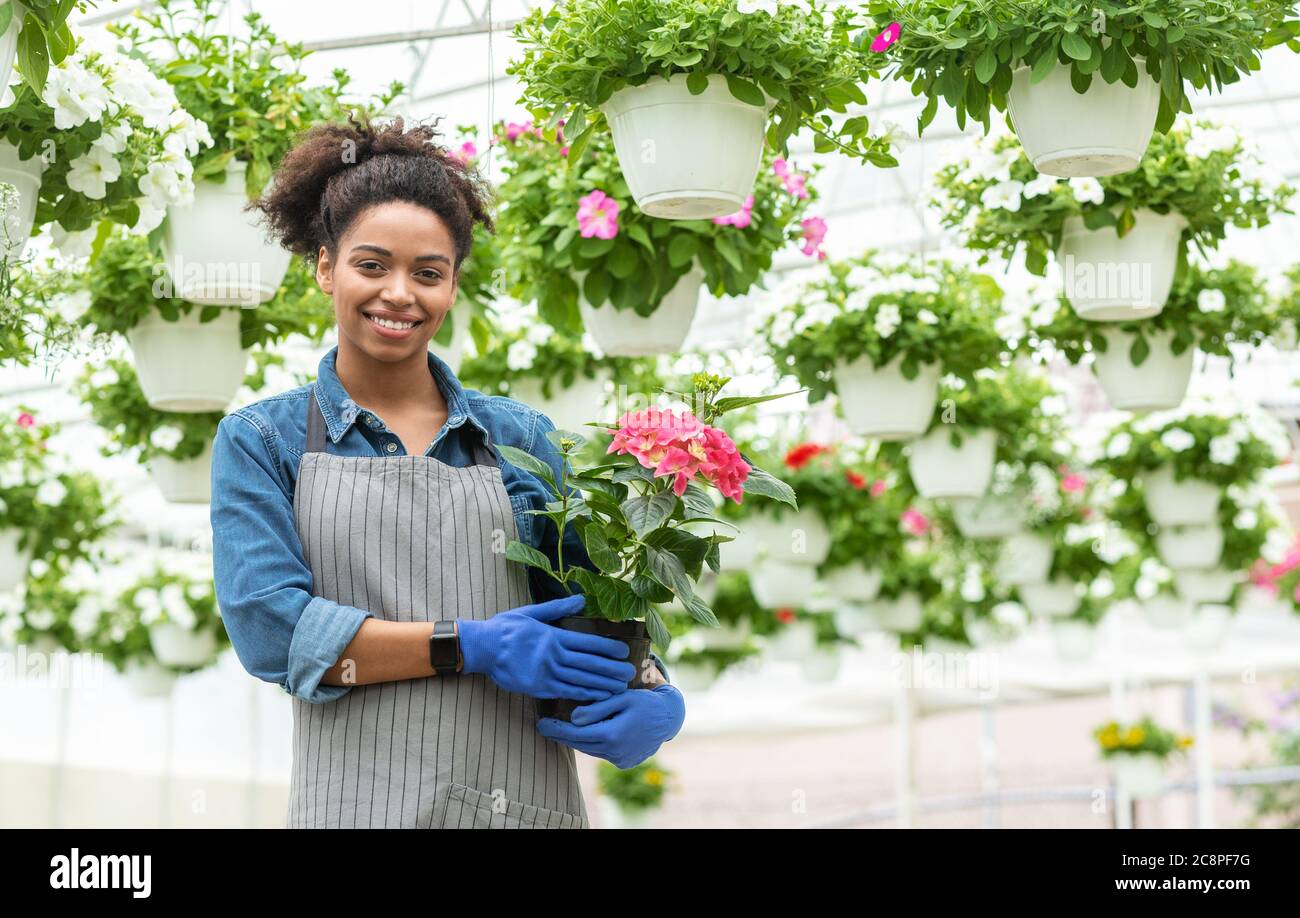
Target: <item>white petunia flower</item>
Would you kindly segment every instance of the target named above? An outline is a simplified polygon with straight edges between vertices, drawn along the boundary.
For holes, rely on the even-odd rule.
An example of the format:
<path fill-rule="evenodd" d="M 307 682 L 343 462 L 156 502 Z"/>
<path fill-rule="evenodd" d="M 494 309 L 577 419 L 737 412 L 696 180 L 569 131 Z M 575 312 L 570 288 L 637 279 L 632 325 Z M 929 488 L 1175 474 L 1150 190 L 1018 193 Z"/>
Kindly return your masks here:
<path fill-rule="evenodd" d="M 1258 514 L 1253 510 L 1249 508 L 1243 508 L 1234 516 L 1233 523 L 1234 527 L 1241 530 L 1249 530 L 1254 528 L 1258 523 Z"/>
<path fill-rule="evenodd" d="M 1022 201 L 1022 193 L 1025 187 L 1024 183 L 1014 180 L 1008 180 L 989 187 L 981 194 L 981 203 L 988 209 L 1002 209 L 1013 212 L 1019 211 Z"/>
<path fill-rule="evenodd" d="M 68 494 L 66 486 L 57 478 L 51 478 L 40 485 L 35 495 L 35 499 L 38 503 L 48 506 L 59 506 Z"/>
<path fill-rule="evenodd" d="M 108 91 L 102 79 L 95 73 L 82 67 L 79 62 L 67 58 L 62 64 L 51 70 L 41 96 L 42 101 L 54 110 L 55 127 L 61 130 L 72 129 L 92 120 L 98 122 L 107 108 L 109 101 Z"/>
<path fill-rule="evenodd" d="M 537 347 L 525 339 L 513 343 L 509 348 L 507 354 L 507 364 L 509 369 L 513 371 L 520 371 L 531 369 L 537 354 Z"/>
<path fill-rule="evenodd" d="M 1176 427 L 1170 429 L 1160 436 L 1160 440 L 1167 448 L 1176 453 L 1180 453 L 1196 445 L 1195 437 L 1185 429 Z"/>
<path fill-rule="evenodd" d="M 937 315 L 929 309 L 920 309 L 917 314 L 917 320 L 923 324 L 930 325 L 937 324 L 939 320 Z"/>
<path fill-rule="evenodd" d="M 1069 178 L 1069 185 L 1076 199 L 1080 203 L 1103 204 L 1105 197 L 1105 192 L 1099 181 L 1092 177 Z"/>
<path fill-rule="evenodd" d="M 166 452 L 172 452 L 183 440 L 183 432 L 177 427 L 169 425 L 157 428 L 150 434 L 150 444 L 156 449 Z"/>
<path fill-rule="evenodd" d="M 1226 306 L 1226 298 L 1222 290 L 1208 288 L 1200 291 L 1197 297 L 1197 304 L 1200 311 L 1206 313 L 1221 312 Z"/>
<path fill-rule="evenodd" d="M 901 321 L 901 312 L 897 304 L 886 303 L 879 306 L 874 324 L 875 331 L 881 338 L 888 338 L 894 333 Z"/>
<path fill-rule="evenodd" d="M 72 161 L 66 179 L 69 188 L 82 194 L 91 200 L 102 200 L 107 192 L 107 185 L 117 180 L 121 173 L 120 163 L 113 153 L 102 147 L 93 145 L 91 149 Z"/>
<path fill-rule="evenodd" d="M 1120 432 L 1110 439 L 1106 449 L 1106 454 L 1108 458 L 1118 458 L 1127 454 L 1132 445 L 1132 438 L 1130 434 L 1126 432 Z"/>
<path fill-rule="evenodd" d="M 1222 465 L 1230 465 L 1235 462 L 1240 451 L 1240 445 L 1237 440 L 1225 435 L 1213 438 L 1209 445 L 1211 462 Z"/>
<path fill-rule="evenodd" d="M 1027 199 L 1051 193 L 1056 187 L 1059 181 L 1057 177 L 1046 175 L 1041 175 L 1025 185 L 1023 196 Z"/>

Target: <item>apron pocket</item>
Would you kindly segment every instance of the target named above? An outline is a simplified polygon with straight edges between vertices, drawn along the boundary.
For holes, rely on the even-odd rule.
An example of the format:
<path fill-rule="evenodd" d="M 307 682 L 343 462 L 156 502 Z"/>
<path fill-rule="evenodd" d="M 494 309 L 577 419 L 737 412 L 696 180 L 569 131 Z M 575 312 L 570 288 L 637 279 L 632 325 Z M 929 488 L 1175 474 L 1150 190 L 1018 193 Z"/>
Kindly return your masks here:
<path fill-rule="evenodd" d="M 588 828 L 587 820 L 577 815 L 526 804 L 497 795 L 488 794 L 461 784 L 447 783 L 444 791 L 438 794 L 442 806 L 441 819 L 434 824 L 444 828 Z"/>

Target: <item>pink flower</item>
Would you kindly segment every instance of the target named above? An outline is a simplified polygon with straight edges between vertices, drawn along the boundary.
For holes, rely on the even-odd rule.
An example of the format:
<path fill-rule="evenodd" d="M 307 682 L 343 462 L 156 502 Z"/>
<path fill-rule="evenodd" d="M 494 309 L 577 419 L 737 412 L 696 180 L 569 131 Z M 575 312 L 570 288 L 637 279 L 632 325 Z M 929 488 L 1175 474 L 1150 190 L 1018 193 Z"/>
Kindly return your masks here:
<path fill-rule="evenodd" d="M 817 255 L 819 259 L 825 259 L 825 253 L 819 250 L 827 232 L 827 226 L 825 220 L 819 217 L 813 217 L 802 220 L 800 225 L 803 231 L 804 244 L 801 249 L 804 254 L 810 256 Z"/>
<path fill-rule="evenodd" d="M 713 222 L 717 225 L 729 225 L 744 229 L 752 224 L 752 211 L 754 204 L 754 194 L 749 194 L 746 199 L 741 210 L 729 215 L 713 218 Z"/>
<path fill-rule="evenodd" d="M 914 536 L 919 536 L 924 534 L 929 530 L 930 524 L 927 518 L 921 513 L 913 508 L 909 508 L 901 514 L 900 520 L 904 525 L 910 534 Z"/>
<path fill-rule="evenodd" d="M 773 172 L 782 179 L 786 191 L 800 199 L 807 199 L 809 195 L 805 187 L 806 177 L 791 169 L 787 161 L 781 157 L 773 161 Z"/>
<path fill-rule="evenodd" d="M 577 217 L 582 238 L 614 239 L 618 232 L 618 216 L 620 209 L 618 202 L 598 189 L 580 199 Z"/>
<path fill-rule="evenodd" d="M 1086 482 L 1083 476 L 1077 473 L 1071 473 L 1066 475 L 1061 479 L 1060 486 L 1063 491 L 1069 493 L 1076 493 L 1084 490 L 1086 486 Z"/>
<path fill-rule="evenodd" d="M 873 497 L 879 497 L 888 487 L 887 482 L 883 479 L 879 479 L 872 483 L 869 493 Z"/>
<path fill-rule="evenodd" d="M 463 143 L 459 149 L 449 153 L 449 157 L 463 165 L 466 165 L 478 155 L 478 151 L 476 145 L 472 142 L 467 141 Z"/>
<path fill-rule="evenodd" d="M 24 428 L 32 428 L 35 424 L 35 419 L 30 413 L 23 412 L 18 415 L 17 422 L 18 426 Z"/>
<path fill-rule="evenodd" d="M 535 132 L 531 121 L 527 121 L 522 123 L 517 123 L 511 122 L 506 124 L 506 139 L 511 142 L 526 134 Z"/>
<path fill-rule="evenodd" d="M 566 145 L 561 148 L 559 152 L 560 156 L 567 158 L 569 151 L 569 147 Z"/>
<path fill-rule="evenodd" d="M 870 47 L 870 51 L 879 53 L 884 51 L 900 37 L 901 33 L 901 25 L 897 22 L 893 22 L 887 28 L 874 38 Z"/>
<path fill-rule="evenodd" d="M 735 444 L 724 431 L 704 425 L 688 411 L 676 412 L 670 409 L 649 408 L 625 414 L 619 421 L 619 428 L 606 452 L 633 455 L 643 467 L 653 468 L 655 477 L 674 476 L 673 491 L 680 497 L 697 473 L 711 483 L 725 496 L 740 504 L 750 467 L 740 456 Z"/>

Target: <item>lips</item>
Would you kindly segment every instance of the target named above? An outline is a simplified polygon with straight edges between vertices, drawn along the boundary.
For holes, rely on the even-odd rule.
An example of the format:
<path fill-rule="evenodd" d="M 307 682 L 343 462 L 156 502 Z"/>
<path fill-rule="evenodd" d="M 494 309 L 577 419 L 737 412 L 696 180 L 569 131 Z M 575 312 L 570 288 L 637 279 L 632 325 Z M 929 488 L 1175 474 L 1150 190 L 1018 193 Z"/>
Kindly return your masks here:
<path fill-rule="evenodd" d="M 389 338 L 403 338 L 411 334 L 424 320 L 405 315 L 376 312 L 363 312 L 368 324 L 381 336 Z"/>

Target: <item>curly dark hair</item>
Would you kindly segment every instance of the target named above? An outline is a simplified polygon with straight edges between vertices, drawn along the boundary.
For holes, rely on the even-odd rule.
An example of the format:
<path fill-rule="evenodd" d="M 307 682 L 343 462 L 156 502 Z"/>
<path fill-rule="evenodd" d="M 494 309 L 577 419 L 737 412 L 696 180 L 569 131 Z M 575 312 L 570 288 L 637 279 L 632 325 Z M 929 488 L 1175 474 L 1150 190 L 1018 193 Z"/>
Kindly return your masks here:
<path fill-rule="evenodd" d="M 352 113 L 346 123 L 319 124 L 307 131 L 280 164 L 266 194 L 248 206 L 261 211 L 272 234 L 286 249 L 314 261 L 322 245 L 333 258 L 339 241 L 359 214 L 370 207 L 392 201 L 409 202 L 429 209 L 443 221 L 453 237 L 457 256 L 455 270 L 471 251 L 475 223 L 481 223 L 490 231 L 494 229 L 491 211 L 494 196 L 491 185 L 473 168 L 455 159 L 437 140 L 436 124 L 413 124 L 408 131 L 401 116 L 377 125 Z"/>

